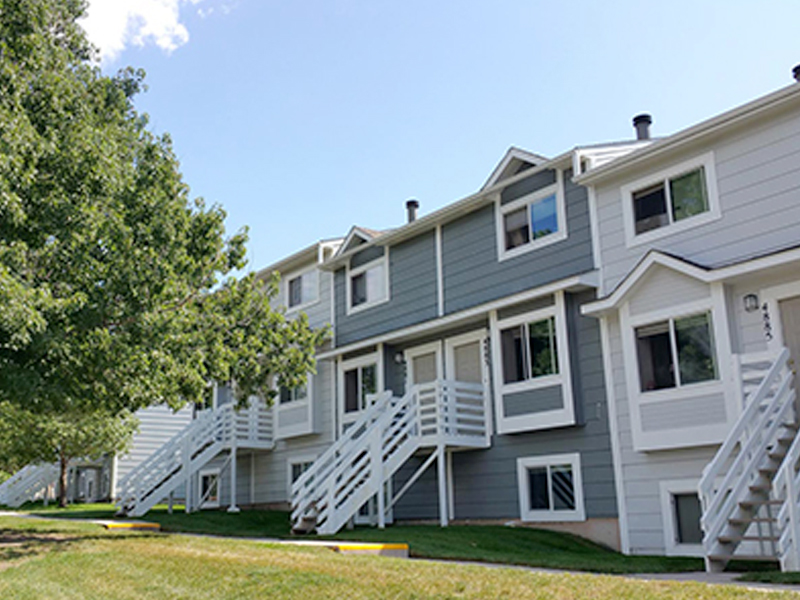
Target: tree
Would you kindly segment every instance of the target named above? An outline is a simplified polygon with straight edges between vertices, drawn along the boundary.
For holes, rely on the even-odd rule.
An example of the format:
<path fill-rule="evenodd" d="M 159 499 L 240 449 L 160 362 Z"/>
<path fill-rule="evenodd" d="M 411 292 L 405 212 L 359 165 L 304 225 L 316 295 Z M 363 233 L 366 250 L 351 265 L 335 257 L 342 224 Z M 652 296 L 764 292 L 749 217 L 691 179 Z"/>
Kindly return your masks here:
<path fill-rule="evenodd" d="M 70 413 L 46 414 L 34 413 L 8 403 L 2 403 L 0 409 L 0 447 L 20 464 L 57 461 L 59 465 L 59 503 L 61 507 L 67 507 L 68 467 L 71 460 L 77 458 L 99 459 L 104 455 L 127 451 L 132 436 L 138 425 L 138 420 L 130 413 L 112 413 L 95 409 L 74 411 Z"/>
<path fill-rule="evenodd" d="M 199 199 L 191 201 L 168 135 L 155 135 L 147 129 L 147 116 L 136 112 L 133 99 L 144 90 L 143 73 L 129 68 L 112 77 L 104 76 L 92 60 L 94 52 L 76 21 L 86 8 L 82 0 L 0 0 L 0 400 L 48 423 L 64 423 L 59 415 L 95 415 L 98 423 L 110 415 L 126 415 L 146 406 L 165 403 L 176 409 L 187 402 L 202 402 L 210 392 L 210 380 L 236 380 L 240 400 L 256 393 L 271 399 L 273 380 L 289 385 L 299 383 L 313 367 L 313 352 L 326 333 L 311 331 L 306 320 L 289 321 L 269 307 L 276 281 L 259 282 L 253 275 L 236 280 L 229 275 L 244 266 L 246 229 L 225 238 L 224 211 Z"/>

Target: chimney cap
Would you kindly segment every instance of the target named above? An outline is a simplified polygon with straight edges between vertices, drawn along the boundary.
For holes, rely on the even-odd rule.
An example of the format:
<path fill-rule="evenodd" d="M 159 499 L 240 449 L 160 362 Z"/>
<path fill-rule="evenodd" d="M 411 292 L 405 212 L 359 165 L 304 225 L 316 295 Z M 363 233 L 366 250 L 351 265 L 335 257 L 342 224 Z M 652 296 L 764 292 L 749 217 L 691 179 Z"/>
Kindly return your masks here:
<path fill-rule="evenodd" d="M 637 140 L 646 140 L 650 138 L 650 133 L 649 128 L 652 123 L 652 116 L 646 113 L 636 115 L 633 119 L 633 124 L 636 130 L 636 134 Z"/>
<path fill-rule="evenodd" d="M 638 126 L 641 123 L 645 123 L 649 125 L 652 124 L 652 116 L 646 113 L 642 113 L 633 117 L 633 122 L 634 126 Z"/>
<path fill-rule="evenodd" d="M 796 81 L 800 82 L 800 64 L 797 65 L 792 68 L 792 72 L 793 76 Z"/>
<path fill-rule="evenodd" d="M 406 201 L 406 207 L 409 208 L 419 208 L 419 201 L 413 198 Z"/>
<path fill-rule="evenodd" d="M 419 207 L 419 202 L 413 198 L 406 201 L 407 219 L 407 223 L 411 223 L 415 221 L 417 217 L 417 210 Z"/>

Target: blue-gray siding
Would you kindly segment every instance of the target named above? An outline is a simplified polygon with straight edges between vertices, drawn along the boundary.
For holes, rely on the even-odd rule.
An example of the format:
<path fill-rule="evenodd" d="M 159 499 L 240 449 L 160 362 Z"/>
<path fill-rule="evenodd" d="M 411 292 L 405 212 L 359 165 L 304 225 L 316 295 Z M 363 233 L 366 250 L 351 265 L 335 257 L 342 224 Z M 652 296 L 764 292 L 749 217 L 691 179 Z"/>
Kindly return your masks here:
<path fill-rule="evenodd" d="M 599 332 L 597 321 L 578 314 L 578 306 L 595 298 L 591 291 L 567 296 L 568 327 L 570 334 L 570 352 L 576 409 L 580 416 L 578 426 L 508 435 L 494 435 L 490 449 L 459 452 L 453 455 L 455 498 L 455 516 L 459 519 L 502 519 L 519 518 L 516 458 L 580 452 L 586 513 L 588 518 L 609 518 L 617 515 Z M 431 468 L 395 506 L 395 519 L 425 519 L 438 517 L 438 500 L 435 468 Z M 424 459 L 424 456 L 414 458 L 396 475 L 394 489 L 398 490 Z"/>
<path fill-rule="evenodd" d="M 346 270 L 340 269 L 335 275 L 337 345 L 343 345 L 434 318 L 437 312 L 435 241 L 433 232 L 428 232 L 392 247 L 389 252 L 390 300 L 386 302 L 350 315 L 346 315 Z"/>
<path fill-rule="evenodd" d="M 442 231 L 444 293 L 445 314 L 455 312 L 584 272 L 593 268 L 587 195 L 585 188 L 572 184 L 569 170 L 565 175 L 565 195 L 568 237 L 563 241 L 499 262 L 494 206 L 487 206 L 444 225 Z M 538 180 L 536 186 L 528 180 L 536 179 L 536 174 L 504 190 L 503 201 L 511 201 L 551 182 Z"/>

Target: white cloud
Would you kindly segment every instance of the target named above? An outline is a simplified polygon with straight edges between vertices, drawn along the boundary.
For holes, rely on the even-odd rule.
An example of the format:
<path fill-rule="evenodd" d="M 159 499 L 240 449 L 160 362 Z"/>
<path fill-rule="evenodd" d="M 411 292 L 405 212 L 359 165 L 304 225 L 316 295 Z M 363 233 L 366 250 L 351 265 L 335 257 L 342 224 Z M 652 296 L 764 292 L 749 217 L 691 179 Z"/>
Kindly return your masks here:
<path fill-rule="evenodd" d="M 202 0 L 90 0 L 86 18 L 82 23 L 90 40 L 100 49 L 102 62 L 112 62 L 129 44 L 142 47 L 148 44 L 154 44 L 168 53 L 187 43 L 189 39 L 189 32 L 180 19 L 181 7 L 198 5 Z"/>

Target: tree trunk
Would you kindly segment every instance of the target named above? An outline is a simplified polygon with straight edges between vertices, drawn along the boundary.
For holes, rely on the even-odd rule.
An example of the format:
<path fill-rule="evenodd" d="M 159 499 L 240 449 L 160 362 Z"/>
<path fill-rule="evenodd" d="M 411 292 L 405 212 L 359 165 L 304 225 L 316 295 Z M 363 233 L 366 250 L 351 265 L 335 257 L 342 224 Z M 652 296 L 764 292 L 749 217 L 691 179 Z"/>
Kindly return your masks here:
<path fill-rule="evenodd" d="M 60 469 L 59 482 L 59 506 L 62 508 L 66 508 L 67 504 L 68 464 L 69 460 L 63 453 L 59 453 L 59 465 Z"/>

